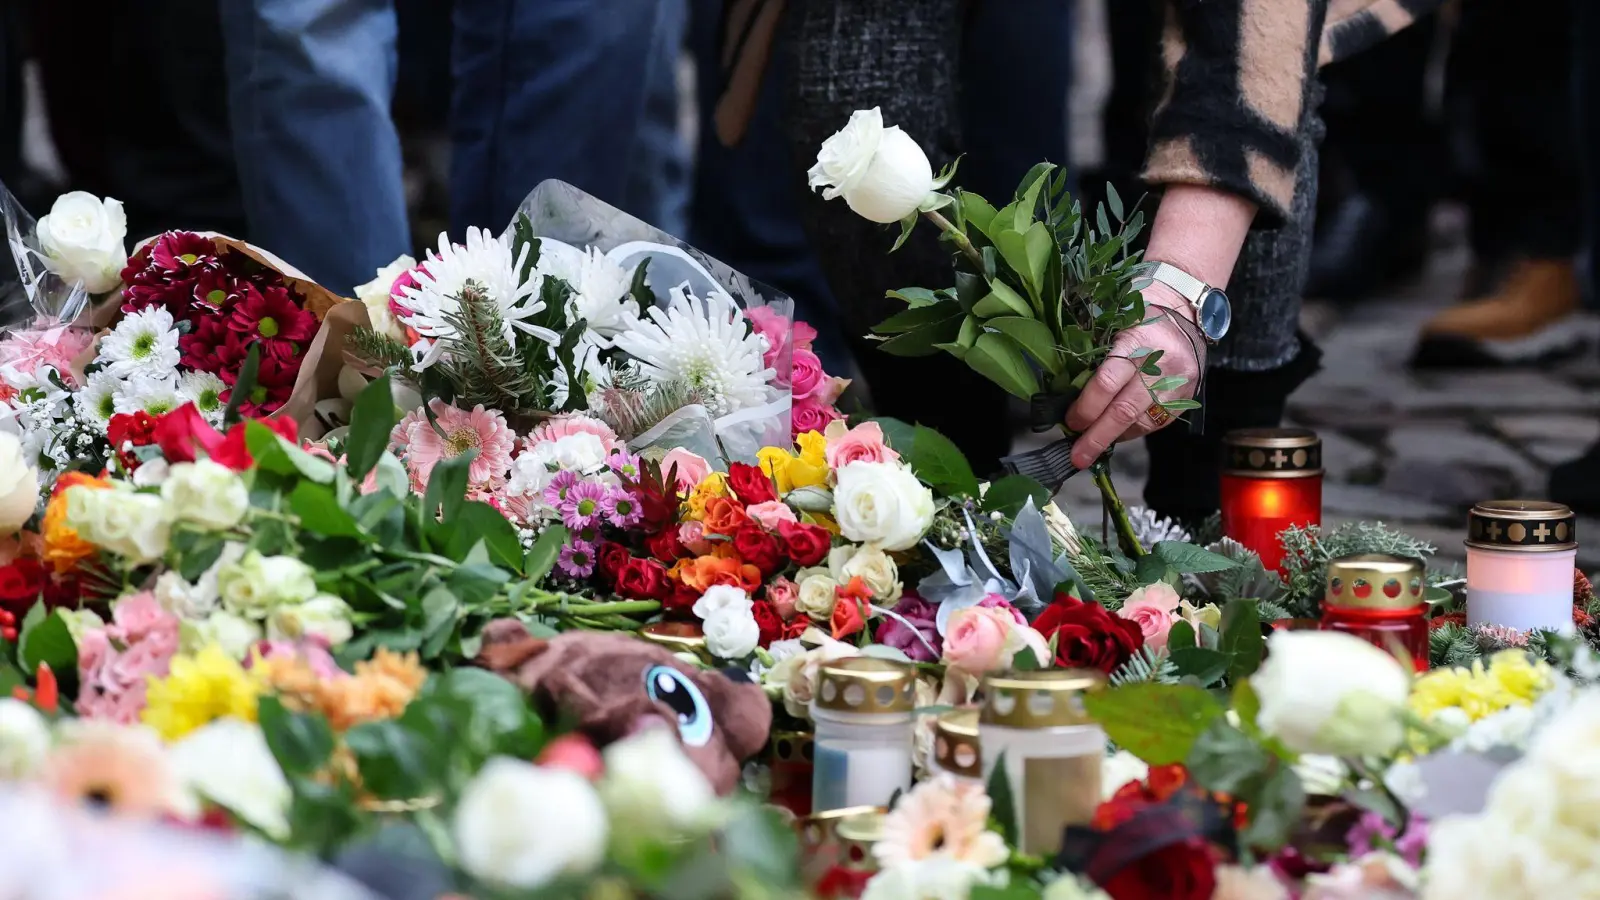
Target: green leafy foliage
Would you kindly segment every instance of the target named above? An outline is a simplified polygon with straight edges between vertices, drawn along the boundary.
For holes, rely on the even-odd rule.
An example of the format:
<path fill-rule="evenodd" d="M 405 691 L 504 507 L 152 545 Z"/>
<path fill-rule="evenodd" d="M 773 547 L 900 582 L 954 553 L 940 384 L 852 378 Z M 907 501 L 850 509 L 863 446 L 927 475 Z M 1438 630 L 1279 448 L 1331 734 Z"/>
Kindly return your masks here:
<path fill-rule="evenodd" d="M 385 374 L 375 379 L 364 388 L 353 406 L 350 426 L 344 442 L 348 473 L 352 479 L 361 480 L 378 465 L 379 460 L 387 449 L 397 419 L 389 375 Z"/>
<path fill-rule="evenodd" d="M 1203 688 L 1194 685 L 1137 683 L 1089 694 L 1084 698 L 1088 711 L 1103 727 L 1112 741 L 1153 766 L 1184 762 L 1202 733 L 1225 714 L 1223 706 Z"/>
<path fill-rule="evenodd" d="M 1281 603 L 1296 617 L 1320 618 L 1320 604 L 1325 585 L 1327 563 L 1333 559 L 1354 554 L 1384 554 L 1414 558 L 1427 562 L 1437 551 L 1431 544 L 1385 526 L 1380 522 L 1355 522 L 1345 524 L 1325 533 L 1319 526 L 1289 528 L 1279 536 L 1285 550 L 1282 566 L 1287 575 L 1287 591 Z"/>
<path fill-rule="evenodd" d="M 983 494 L 982 509 L 987 512 L 999 512 L 1008 517 L 1014 516 L 1031 499 L 1036 509 L 1043 509 L 1050 501 L 1050 494 L 1042 485 L 1032 478 L 1022 475 L 1008 475 L 990 483 Z"/>
<path fill-rule="evenodd" d="M 66 622 L 58 612 L 48 611 L 44 603 L 40 602 L 31 607 L 20 625 L 18 636 L 17 659 L 23 670 L 28 673 L 36 672 L 41 664 L 47 664 L 55 673 L 73 672 L 77 661 L 77 648 Z"/>

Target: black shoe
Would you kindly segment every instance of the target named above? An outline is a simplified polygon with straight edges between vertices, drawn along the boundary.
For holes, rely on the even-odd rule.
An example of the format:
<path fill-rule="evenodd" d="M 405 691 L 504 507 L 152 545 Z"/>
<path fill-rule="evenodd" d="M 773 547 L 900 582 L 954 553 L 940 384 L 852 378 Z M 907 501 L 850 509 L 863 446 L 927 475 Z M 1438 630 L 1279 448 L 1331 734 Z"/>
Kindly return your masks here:
<path fill-rule="evenodd" d="M 1307 294 L 1315 298 L 1342 300 L 1363 299 L 1389 283 L 1415 275 L 1425 266 L 1428 252 L 1428 236 L 1425 216 L 1399 217 L 1366 194 L 1357 192 L 1350 195 L 1323 219 L 1319 220 L 1309 268 Z"/>
<path fill-rule="evenodd" d="M 1574 460 L 1556 465 L 1551 471 L 1549 478 L 1548 492 L 1551 499 L 1566 505 L 1581 515 L 1600 515 L 1600 443 L 1596 443 L 1582 456 Z"/>

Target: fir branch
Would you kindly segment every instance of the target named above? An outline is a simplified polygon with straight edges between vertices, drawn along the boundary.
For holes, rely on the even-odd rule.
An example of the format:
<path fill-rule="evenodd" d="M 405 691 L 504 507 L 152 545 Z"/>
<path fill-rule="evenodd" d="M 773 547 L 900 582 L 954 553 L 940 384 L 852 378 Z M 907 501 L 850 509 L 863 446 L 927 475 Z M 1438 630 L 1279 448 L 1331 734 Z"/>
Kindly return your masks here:
<path fill-rule="evenodd" d="M 650 430 L 679 409 L 700 402 L 697 390 L 686 381 L 675 381 L 660 386 L 648 387 L 643 385 L 622 387 L 615 385 L 600 391 L 599 416 L 624 440 L 631 440 Z"/>
<path fill-rule="evenodd" d="M 478 404 L 508 412 L 524 409 L 538 409 L 545 405 L 544 378 L 535 370 L 525 367 L 526 356 L 520 356 L 504 335 L 505 322 L 498 307 L 480 283 L 468 281 L 456 299 L 459 308 L 444 317 L 458 334 L 451 342 L 445 371 L 455 385 L 456 405 L 470 408 Z"/>
<path fill-rule="evenodd" d="M 1320 615 L 1320 601 L 1325 587 L 1326 565 L 1332 559 L 1355 554 L 1383 554 L 1415 558 L 1426 562 L 1437 550 L 1431 544 L 1385 526 L 1380 522 L 1356 522 L 1344 524 L 1325 534 L 1319 526 L 1295 527 L 1286 530 L 1279 536 L 1285 550 L 1283 567 L 1287 574 L 1288 591 L 1283 603 L 1298 617 L 1315 618 Z"/>
<path fill-rule="evenodd" d="M 346 348 L 350 353 L 373 367 L 384 369 L 398 368 L 403 370 L 412 364 L 412 355 L 409 349 L 400 342 L 365 326 L 358 326 L 346 335 Z"/>
<path fill-rule="evenodd" d="M 1114 687 L 1143 683 L 1176 683 L 1178 679 L 1176 667 L 1166 653 L 1144 645 L 1110 676 L 1110 684 Z"/>

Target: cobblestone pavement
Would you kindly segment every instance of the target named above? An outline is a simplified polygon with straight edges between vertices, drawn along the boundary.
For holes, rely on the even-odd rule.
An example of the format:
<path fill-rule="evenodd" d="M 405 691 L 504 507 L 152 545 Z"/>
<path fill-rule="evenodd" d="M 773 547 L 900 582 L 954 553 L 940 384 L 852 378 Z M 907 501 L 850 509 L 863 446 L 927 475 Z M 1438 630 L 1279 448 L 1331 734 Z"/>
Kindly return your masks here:
<path fill-rule="evenodd" d="M 1314 428 L 1324 440 L 1325 481 L 1324 522 L 1330 525 L 1351 520 L 1379 520 L 1434 543 L 1442 562 L 1463 560 L 1466 510 L 1482 499 L 1544 496 L 1549 466 L 1578 455 L 1600 435 L 1600 364 L 1591 358 L 1538 369 L 1413 374 L 1405 366 L 1419 326 L 1432 312 L 1454 300 L 1469 261 L 1465 249 L 1452 246 L 1437 253 L 1426 275 L 1376 300 L 1353 306 L 1308 305 L 1302 322 L 1324 350 L 1324 369 L 1291 398 L 1288 423 Z M 1060 497 L 1080 525 L 1099 528 L 1098 494 L 1086 476 L 1069 480 Z M 1131 502 L 1139 497 L 1147 465 L 1141 444 L 1131 444 L 1117 453 L 1114 470 L 1121 494 Z M 1580 549 L 1579 562 L 1588 572 L 1600 567 L 1600 520 L 1579 524 L 1590 543 Z M 1034 443 L 1039 439 L 1024 435 L 1018 443 Z"/>

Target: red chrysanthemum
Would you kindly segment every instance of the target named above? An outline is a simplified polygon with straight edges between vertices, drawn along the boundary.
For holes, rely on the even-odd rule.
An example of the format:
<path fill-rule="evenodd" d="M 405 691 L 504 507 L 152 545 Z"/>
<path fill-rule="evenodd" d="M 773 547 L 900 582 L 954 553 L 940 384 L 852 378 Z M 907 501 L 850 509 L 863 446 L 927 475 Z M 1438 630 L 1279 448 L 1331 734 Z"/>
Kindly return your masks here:
<path fill-rule="evenodd" d="M 232 306 L 227 315 L 227 325 L 230 330 L 261 346 L 263 358 L 289 359 L 303 355 L 304 349 L 316 333 L 317 323 L 315 316 L 299 306 L 286 288 L 275 286 L 262 290 L 247 285 L 240 302 Z"/>

